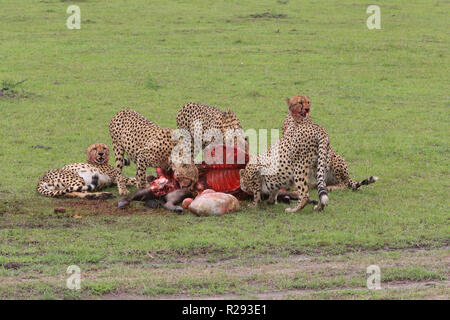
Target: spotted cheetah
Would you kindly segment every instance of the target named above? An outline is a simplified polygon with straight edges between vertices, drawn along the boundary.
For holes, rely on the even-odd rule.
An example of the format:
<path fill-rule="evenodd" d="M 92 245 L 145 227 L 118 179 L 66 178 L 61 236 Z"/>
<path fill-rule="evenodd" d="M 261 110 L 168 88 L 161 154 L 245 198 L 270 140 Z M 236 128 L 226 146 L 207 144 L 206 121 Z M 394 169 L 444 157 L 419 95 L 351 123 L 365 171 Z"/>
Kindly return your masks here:
<path fill-rule="evenodd" d="M 306 121 L 303 125 L 290 128 L 281 138 L 266 151 L 261 153 L 255 157 L 252 157 L 245 168 L 240 170 L 240 186 L 243 191 L 253 195 L 254 199 L 252 206 L 257 206 L 261 201 L 261 194 L 269 194 L 268 204 L 276 203 L 277 196 L 280 189 L 288 188 L 294 185 L 299 196 L 299 200 L 295 208 L 286 208 L 286 212 L 296 212 L 312 202 L 309 198 L 308 183 L 308 171 L 314 163 L 314 158 L 317 158 L 318 166 L 317 174 L 319 201 L 314 210 L 321 210 L 328 204 L 328 194 L 324 180 L 329 142 L 328 134 L 322 127 Z"/>
<path fill-rule="evenodd" d="M 88 199 L 104 199 L 114 196 L 108 192 L 103 192 L 87 193 L 96 190 L 116 184 L 118 185 L 120 194 L 127 194 L 126 185 L 135 185 L 135 179 L 122 176 L 119 170 L 108 164 L 109 158 L 109 149 L 107 145 L 102 143 L 97 143 L 88 147 L 87 154 L 87 163 L 77 163 L 66 165 L 61 168 L 48 171 L 40 180 L 37 186 L 37 192 L 45 196 L 52 197 L 64 196 Z"/>
<path fill-rule="evenodd" d="M 352 180 L 348 172 L 348 168 L 345 159 L 334 151 L 330 146 L 328 151 L 326 177 L 325 180 L 328 190 L 333 190 L 349 188 L 353 190 L 356 190 L 363 185 L 367 185 L 373 183 L 378 180 L 378 177 L 372 176 L 359 182 Z M 286 98 L 286 102 L 289 108 L 289 111 L 283 123 L 282 132 L 283 136 L 291 126 L 295 126 L 297 123 L 296 119 L 301 119 L 303 124 L 304 122 L 313 123 L 313 122 L 310 116 L 311 102 L 307 96 L 301 95 L 297 95 L 290 98 Z M 315 175 L 316 177 L 317 166 L 313 164 L 308 173 L 310 188 L 314 188 L 316 186 Z M 314 162 L 318 162 L 316 158 Z"/>
<path fill-rule="evenodd" d="M 178 129 L 187 130 L 190 134 L 192 140 L 191 149 L 192 160 L 199 152 L 200 148 L 196 147 L 194 142 L 201 141 L 201 148 L 205 149 L 208 144 L 212 142 L 216 143 L 214 137 L 217 133 L 221 135 L 223 141 L 216 142 L 219 143 L 231 144 L 230 141 L 234 141 L 234 144 L 240 148 L 248 151 L 248 143 L 247 138 L 243 136 L 242 126 L 234 113 L 230 110 L 222 111 L 217 108 L 199 103 L 195 103 L 191 102 L 183 106 L 178 113 L 176 119 Z"/>
<path fill-rule="evenodd" d="M 125 152 L 136 165 L 136 177 L 138 188 L 141 189 L 146 187 L 146 171 L 147 167 L 160 168 L 167 171 L 173 164 L 172 157 L 172 151 L 183 138 L 175 139 L 172 138 L 176 136 L 173 129 L 160 127 L 140 114 L 132 110 L 122 110 L 115 115 L 110 122 L 109 129 L 113 144 L 113 148 L 117 167 L 121 172 L 124 164 L 124 154 Z M 196 166 L 188 161 L 187 161 L 187 166 Z M 178 155 L 182 156 L 182 151 Z"/>

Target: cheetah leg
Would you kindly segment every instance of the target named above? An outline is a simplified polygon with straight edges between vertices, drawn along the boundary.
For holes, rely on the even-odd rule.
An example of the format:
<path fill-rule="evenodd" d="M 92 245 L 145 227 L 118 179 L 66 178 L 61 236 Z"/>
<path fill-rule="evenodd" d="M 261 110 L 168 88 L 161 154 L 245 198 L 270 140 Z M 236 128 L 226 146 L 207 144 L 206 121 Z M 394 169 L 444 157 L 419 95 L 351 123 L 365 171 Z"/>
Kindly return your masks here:
<path fill-rule="evenodd" d="M 335 178 L 332 185 L 327 185 L 327 190 L 343 190 L 348 188 L 352 188 L 355 185 L 350 178 L 347 166 L 345 161 L 343 157 L 335 153 L 332 160 L 332 164 L 329 166 L 329 170 L 331 170 Z"/>
<path fill-rule="evenodd" d="M 254 199 L 253 203 L 249 204 L 248 207 L 250 208 L 254 208 L 258 207 L 258 206 L 261 202 L 261 191 L 256 191 L 254 194 Z"/>
<path fill-rule="evenodd" d="M 271 205 L 279 203 L 278 202 L 277 200 L 278 198 L 279 191 L 275 191 L 269 194 L 269 199 L 268 197 L 267 203 Z"/>
<path fill-rule="evenodd" d="M 335 160 L 336 158 L 336 162 L 333 167 L 332 165 L 330 169 L 331 170 L 332 170 L 335 178 L 332 185 L 327 185 L 327 189 L 330 190 L 343 190 L 348 188 L 349 180 L 350 180 L 347 168 L 344 159 L 341 157 L 337 157 L 336 155 Z"/>
<path fill-rule="evenodd" d="M 122 170 L 124 163 L 124 151 L 123 147 L 115 143 L 113 143 L 113 150 L 115 158 L 116 167 L 122 172 Z"/>
<path fill-rule="evenodd" d="M 136 186 L 137 182 L 136 183 L 136 178 L 134 178 L 124 177 L 125 181 L 125 184 L 128 186 Z"/>
<path fill-rule="evenodd" d="M 351 188 L 350 178 L 346 166 L 341 166 L 337 165 L 334 167 L 329 168 L 334 171 L 332 173 L 334 176 L 333 184 L 327 185 L 327 189 L 330 191 L 335 190 L 343 190 L 349 188 Z"/>
<path fill-rule="evenodd" d="M 120 176 L 117 181 L 118 191 L 120 195 L 126 195 L 130 193 L 127 189 L 126 187 L 127 185 L 128 178 L 121 176 Z"/>
<path fill-rule="evenodd" d="M 305 171 L 306 173 L 308 169 L 302 166 L 294 170 L 294 179 L 296 188 L 299 195 L 299 199 L 296 206 L 293 208 L 286 208 L 285 211 L 289 213 L 297 212 L 298 211 L 302 209 L 308 204 L 310 203 L 309 196 L 308 186 L 307 184 Z"/>
<path fill-rule="evenodd" d="M 144 189 L 146 186 L 146 170 L 148 166 L 146 159 L 146 153 L 141 153 L 141 151 L 137 157 L 136 166 L 136 180 L 137 188 L 140 189 Z"/>
<path fill-rule="evenodd" d="M 300 199 L 299 201 L 298 199 L 297 205 L 293 208 L 287 208 L 286 207 L 285 212 L 292 213 L 296 212 L 302 209 L 307 205 L 310 203 L 314 203 L 313 202 L 309 200 L 309 194 L 307 193 L 303 195 L 302 195 Z"/>

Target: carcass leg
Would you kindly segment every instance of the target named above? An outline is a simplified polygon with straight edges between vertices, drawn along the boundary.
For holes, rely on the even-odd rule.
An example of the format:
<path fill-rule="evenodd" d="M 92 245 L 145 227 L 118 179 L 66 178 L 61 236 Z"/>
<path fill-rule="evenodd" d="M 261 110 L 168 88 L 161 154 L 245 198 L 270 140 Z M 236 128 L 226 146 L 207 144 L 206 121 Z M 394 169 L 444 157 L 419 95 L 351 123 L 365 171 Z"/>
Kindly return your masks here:
<path fill-rule="evenodd" d="M 177 189 L 167 194 L 164 198 L 165 198 L 166 202 L 163 206 L 165 209 L 173 211 L 179 214 L 183 214 L 184 211 L 182 207 L 178 205 L 177 207 L 177 204 L 181 203 L 184 199 L 192 196 L 192 192 L 187 189 Z"/>
<path fill-rule="evenodd" d="M 144 201 L 153 199 L 157 199 L 157 198 L 149 188 L 145 189 L 142 189 L 127 197 L 123 198 L 118 202 L 118 206 L 121 210 L 125 208 L 129 205 L 131 201 Z"/>

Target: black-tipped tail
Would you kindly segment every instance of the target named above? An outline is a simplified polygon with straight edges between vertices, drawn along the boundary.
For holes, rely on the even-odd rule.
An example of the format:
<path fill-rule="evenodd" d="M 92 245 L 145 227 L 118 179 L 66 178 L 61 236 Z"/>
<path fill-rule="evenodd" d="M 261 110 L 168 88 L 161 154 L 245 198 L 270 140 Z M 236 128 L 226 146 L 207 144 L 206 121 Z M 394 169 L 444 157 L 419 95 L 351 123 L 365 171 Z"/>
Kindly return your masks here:
<path fill-rule="evenodd" d="M 356 183 L 354 182 L 351 183 L 351 188 L 354 190 L 356 190 L 363 185 L 368 185 L 377 181 L 378 179 L 378 177 L 376 176 L 370 176 L 370 177 L 366 179 Z"/>
<path fill-rule="evenodd" d="M 328 197 L 328 191 L 324 188 L 320 188 L 318 191 L 319 198 L 320 202 L 323 206 L 326 206 L 328 203 L 329 198 Z"/>

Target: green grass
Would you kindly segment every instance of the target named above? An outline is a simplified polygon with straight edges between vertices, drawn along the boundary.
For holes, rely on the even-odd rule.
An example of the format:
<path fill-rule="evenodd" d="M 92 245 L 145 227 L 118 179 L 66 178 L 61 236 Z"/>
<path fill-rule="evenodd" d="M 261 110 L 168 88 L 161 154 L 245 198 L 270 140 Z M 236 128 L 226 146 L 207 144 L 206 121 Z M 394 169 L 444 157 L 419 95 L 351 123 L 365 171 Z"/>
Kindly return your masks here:
<path fill-rule="evenodd" d="M 185 274 L 143 283 L 123 276 L 124 268 L 140 279 L 150 270 L 177 271 L 184 264 L 235 262 L 269 266 L 275 261 L 300 254 L 322 259 L 341 254 L 414 248 L 439 248 L 449 246 L 449 196 L 450 123 L 449 108 L 449 3 L 442 1 L 380 1 L 382 30 L 367 30 L 367 3 L 362 1 L 328 1 L 326 6 L 312 1 L 179 1 L 163 2 L 85 1 L 77 3 L 81 9 L 81 30 L 68 30 L 65 25 L 67 1 L 21 1 L 3 0 L 0 15 L 0 89 L 8 85 L 15 94 L 0 96 L 0 297 L 82 298 L 121 293 L 154 296 L 177 294 L 254 294 L 266 289 L 287 290 L 303 288 L 321 290 L 362 285 L 364 277 L 349 280 L 342 275 L 330 278 L 324 274 L 282 278 L 245 281 L 232 274 L 202 281 Z M 132 108 L 162 126 L 175 127 L 175 116 L 182 105 L 192 100 L 235 111 L 245 129 L 280 128 L 287 111 L 283 98 L 305 93 L 312 99 L 312 118 L 327 129 L 333 147 L 346 158 L 352 176 L 359 180 L 372 175 L 380 176 L 380 181 L 358 192 L 340 191 L 330 193 L 330 204 L 323 213 L 315 213 L 310 206 L 295 214 L 284 213 L 286 205 L 268 206 L 219 217 L 178 216 L 161 210 L 151 211 L 136 202 L 130 211 L 122 212 L 115 209 L 117 199 L 108 201 L 107 205 L 81 204 L 75 200 L 57 200 L 44 198 L 34 193 L 37 182 L 46 170 L 85 159 L 86 147 L 95 141 L 110 144 L 108 121 L 123 108 Z M 448 277 L 448 271 L 413 263 L 385 274 L 385 280 L 440 281 Z M 76 264 L 95 275 L 85 281 L 83 292 L 73 292 L 64 288 L 67 265 Z M 345 289 L 341 292 L 311 294 L 313 298 L 369 298 L 424 297 L 411 294 L 374 294 L 369 296 Z M 65 214 L 53 214 L 53 208 L 62 206 L 68 210 Z M 109 270 L 111 279 L 102 277 L 101 270 Z M 16 286 L 5 287 L 2 280 L 15 282 Z M 433 289 L 426 289 L 424 295 L 435 296 Z M 151 255 L 158 264 L 147 266 Z M 124 172 L 134 176 L 134 165 Z"/>

